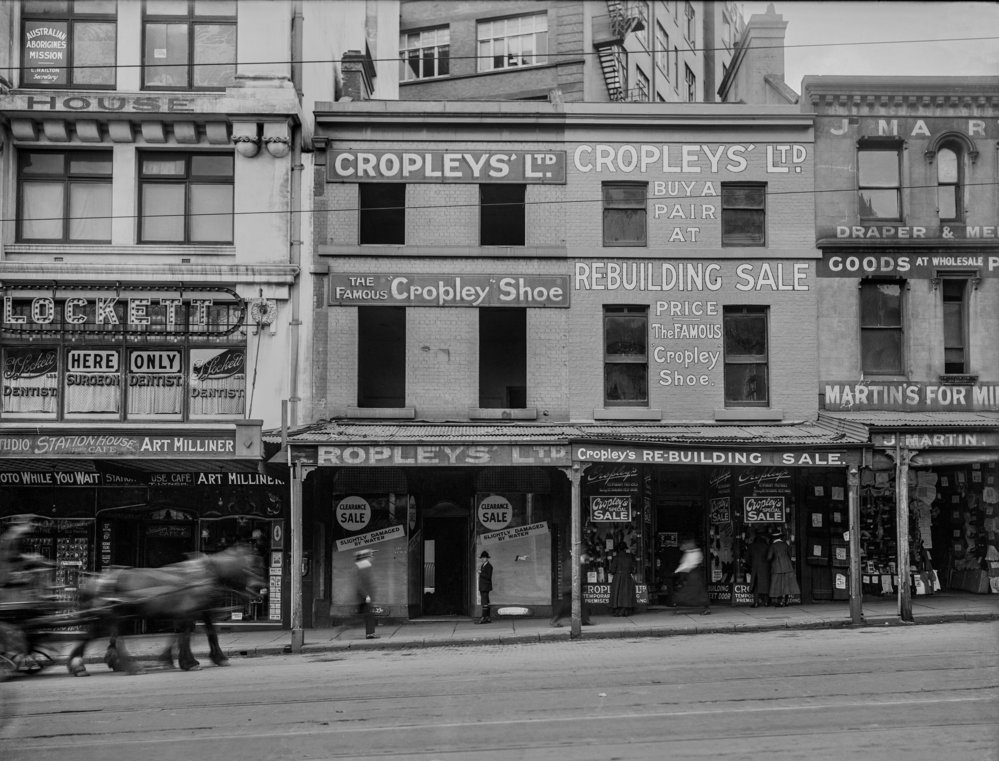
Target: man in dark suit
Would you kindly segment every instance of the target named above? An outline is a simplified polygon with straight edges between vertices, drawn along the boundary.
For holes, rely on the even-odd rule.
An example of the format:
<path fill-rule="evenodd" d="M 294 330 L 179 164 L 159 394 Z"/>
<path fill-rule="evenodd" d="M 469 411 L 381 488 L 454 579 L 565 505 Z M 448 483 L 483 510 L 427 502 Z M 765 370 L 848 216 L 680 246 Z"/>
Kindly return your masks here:
<path fill-rule="evenodd" d="M 483 550 L 480 555 L 481 563 L 478 576 L 478 587 L 482 609 L 482 614 L 480 619 L 475 622 L 477 624 L 486 624 L 491 623 L 490 593 L 493 587 L 492 583 L 493 567 L 490 562 L 490 556 L 488 552 Z"/>

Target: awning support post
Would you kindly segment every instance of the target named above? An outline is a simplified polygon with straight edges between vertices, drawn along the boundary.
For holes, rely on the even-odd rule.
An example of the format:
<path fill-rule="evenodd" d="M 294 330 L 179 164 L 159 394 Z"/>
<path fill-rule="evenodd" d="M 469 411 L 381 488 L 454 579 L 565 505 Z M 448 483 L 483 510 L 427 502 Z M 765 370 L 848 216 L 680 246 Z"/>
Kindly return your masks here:
<path fill-rule="evenodd" d="M 850 464 L 847 474 L 848 496 L 848 538 L 850 563 L 849 574 L 850 614 L 852 625 L 861 625 L 863 621 L 863 613 L 860 544 L 860 524 L 859 493 L 860 485 L 859 470 L 857 464 Z"/>

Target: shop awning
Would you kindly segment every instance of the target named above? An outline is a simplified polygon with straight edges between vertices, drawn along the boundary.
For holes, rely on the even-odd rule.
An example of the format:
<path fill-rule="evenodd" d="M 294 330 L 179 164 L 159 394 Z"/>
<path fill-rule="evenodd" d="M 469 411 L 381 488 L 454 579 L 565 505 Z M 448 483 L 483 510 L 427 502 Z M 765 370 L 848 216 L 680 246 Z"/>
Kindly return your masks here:
<path fill-rule="evenodd" d="M 500 424 L 404 423 L 324 421 L 287 432 L 283 447 L 269 462 L 276 465 L 292 462 L 330 467 L 413 466 L 568 466 L 573 459 L 571 445 L 587 442 L 636 446 L 683 447 L 823 449 L 856 447 L 867 440 L 809 422 L 761 425 L 705 424 L 634 424 L 630 423 Z M 280 431 L 271 431 L 264 434 L 264 442 L 281 441 Z"/>

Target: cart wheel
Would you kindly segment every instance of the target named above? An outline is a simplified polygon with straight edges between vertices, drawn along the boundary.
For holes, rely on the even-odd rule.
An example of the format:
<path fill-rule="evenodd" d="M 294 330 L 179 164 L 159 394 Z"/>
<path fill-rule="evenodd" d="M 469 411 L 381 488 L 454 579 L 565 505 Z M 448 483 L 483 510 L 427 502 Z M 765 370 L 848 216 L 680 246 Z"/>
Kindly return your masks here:
<path fill-rule="evenodd" d="M 32 649 L 29 655 L 33 658 L 38 667 L 31 673 L 36 673 L 55 665 L 55 660 L 47 651 L 40 649 Z"/>

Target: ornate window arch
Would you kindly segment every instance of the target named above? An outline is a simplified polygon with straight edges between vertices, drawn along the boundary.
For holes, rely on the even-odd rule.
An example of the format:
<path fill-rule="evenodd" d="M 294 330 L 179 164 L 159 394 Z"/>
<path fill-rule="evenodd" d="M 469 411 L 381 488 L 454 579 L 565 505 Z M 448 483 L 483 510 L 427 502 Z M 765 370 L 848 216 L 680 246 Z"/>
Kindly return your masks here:
<path fill-rule="evenodd" d="M 965 203 L 966 171 L 967 160 L 974 162 L 977 158 L 978 152 L 974 142 L 965 134 L 957 132 L 945 132 L 931 140 L 925 152 L 928 162 L 936 164 L 937 186 L 937 207 L 940 220 L 957 221 L 964 219 Z"/>

